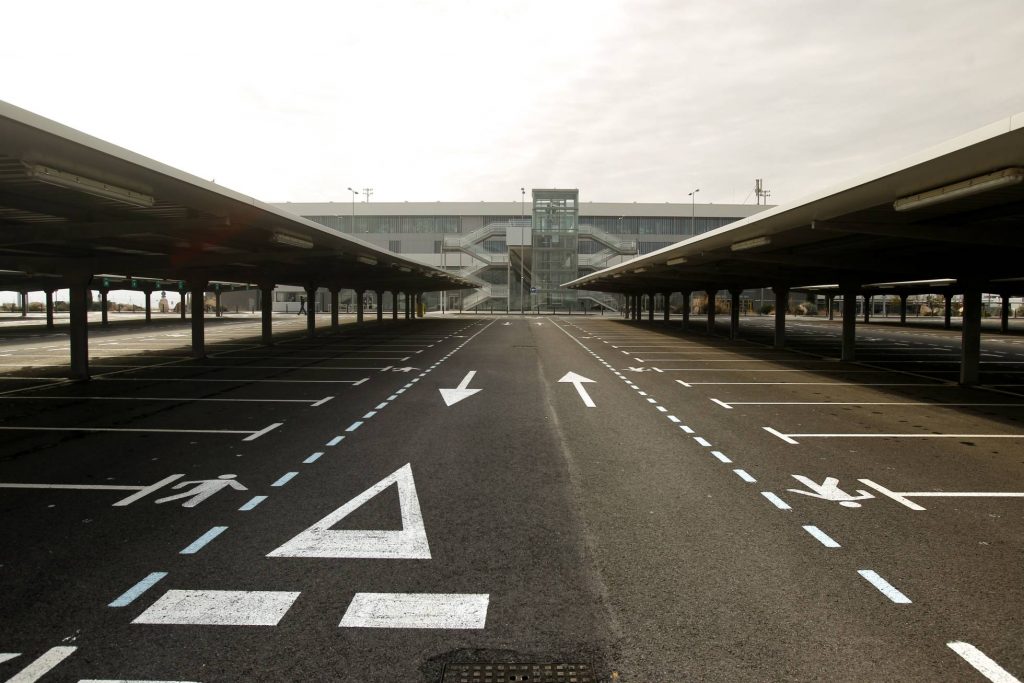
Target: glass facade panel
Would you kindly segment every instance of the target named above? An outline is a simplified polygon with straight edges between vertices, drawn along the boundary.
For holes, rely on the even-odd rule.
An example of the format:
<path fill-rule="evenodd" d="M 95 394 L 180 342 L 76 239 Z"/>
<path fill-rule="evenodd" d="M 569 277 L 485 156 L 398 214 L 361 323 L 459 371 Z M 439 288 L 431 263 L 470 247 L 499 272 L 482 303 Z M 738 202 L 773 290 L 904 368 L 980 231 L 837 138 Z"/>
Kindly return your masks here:
<path fill-rule="evenodd" d="M 575 278 L 578 271 L 578 190 L 533 190 L 531 270 L 532 305 L 544 307 L 576 302 L 576 290 L 563 290 L 560 285 Z"/>

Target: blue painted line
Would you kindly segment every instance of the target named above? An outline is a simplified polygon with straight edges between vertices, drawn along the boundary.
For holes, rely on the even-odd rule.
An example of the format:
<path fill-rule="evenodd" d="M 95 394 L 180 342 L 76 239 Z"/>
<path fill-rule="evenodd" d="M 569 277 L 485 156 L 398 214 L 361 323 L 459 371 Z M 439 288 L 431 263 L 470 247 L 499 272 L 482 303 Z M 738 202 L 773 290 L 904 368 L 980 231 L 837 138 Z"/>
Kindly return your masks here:
<path fill-rule="evenodd" d="M 363 423 L 362 421 L 356 421 L 350 425 L 345 431 L 348 432 L 353 432 L 360 427 Z"/>
<path fill-rule="evenodd" d="M 246 503 L 241 507 L 240 506 L 239 511 L 248 511 L 253 509 L 262 502 L 267 499 L 267 496 L 255 496 Z"/>
<path fill-rule="evenodd" d="M 299 473 L 294 471 L 285 474 L 272 484 L 273 487 L 281 487 L 287 483 Z"/>
<path fill-rule="evenodd" d="M 128 605 L 163 578 L 167 576 L 167 572 L 153 572 L 139 582 L 108 605 L 110 607 L 123 607 Z"/>
<path fill-rule="evenodd" d="M 206 545 L 229 528 L 225 526 L 215 526 L 208 531 L 180 552 L 180 554 L 195 554 Z"/>
<path fill-rule="evenodd" d="M 314 462 L 320 458 L 323 454 L 323 452 L 316 452 L 312 454 L 302 462 L 305 464 L 310 464 Z"/>
<path fill-rule="evenodd" d="M 328 441 L 326 445 L 329 446 L 335 446 L 339 443 L 344 439 L 344 436 L 337 436 Z"/>

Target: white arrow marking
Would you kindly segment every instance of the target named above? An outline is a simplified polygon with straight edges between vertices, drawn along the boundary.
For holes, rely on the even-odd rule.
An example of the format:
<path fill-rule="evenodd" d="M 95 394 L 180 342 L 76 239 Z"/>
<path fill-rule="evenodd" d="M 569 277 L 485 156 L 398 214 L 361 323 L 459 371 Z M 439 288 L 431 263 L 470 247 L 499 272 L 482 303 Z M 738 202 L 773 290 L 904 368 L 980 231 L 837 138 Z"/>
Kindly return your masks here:
<path fill-rule="evenodd" d="M 471 389 L 467 388 L 477 371 L 469 371 L 460 383 L 457 388 L 451 389 L 439 389 L 446 406 L 450 406 L 481 391 L 481 389 Z"/>
<path fill-rule="evenodd" d="M 594 383 L 594 381 L 570 371 L 558 381 L 572 383 L 578 392 L 586 407 L 596 407 L 596 405 L 582 385 L 584 383 Z"/>
<path fill-rule="evenodd" d="M 503 324 L 504 326 L 508 326 L 512 323 L 508 322 L 504 322 Z"/>

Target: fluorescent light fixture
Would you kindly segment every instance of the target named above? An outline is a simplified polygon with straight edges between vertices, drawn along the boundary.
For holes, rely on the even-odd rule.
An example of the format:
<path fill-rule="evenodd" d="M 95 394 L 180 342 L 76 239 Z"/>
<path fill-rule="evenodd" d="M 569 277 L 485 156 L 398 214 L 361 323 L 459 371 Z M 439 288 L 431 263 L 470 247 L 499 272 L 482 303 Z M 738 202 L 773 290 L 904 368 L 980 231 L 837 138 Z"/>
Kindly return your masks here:
<path fill-rule="evenodd" d="M 90 195 L 113 200 L 145 208 L 152 207 L 155 202 L 154 197 L 145 194 L 79 175 L 74 173 L 36 164 L 37 165 L 25 165 L 28 177 L 48 184 L 68 189 L 76 190 Z"/>
<path fill-rule="evenodd" d="M 894 201 L 893 205 L 894 211 L 909 211 L 963 198 L 988 191 L 1017 184 L 1024 180 L 1024 169 L 1017 167 L 1013 167 L 917 194 L 900 198 Z"/>
<path fill-rule="evenodd" d="M 739 251 L 751 249 L 769 245 L 771 242 L 771 238 L 767 236 L 762 236 L 740 241 L 731 245 L 731 251 Z"/>
<path fill-rule="evenodd" d="M 687 263 L 688 259 L 684 257 L 677 257 L 679 258 L 669 259 L 664 265 L 671 266 L 679 265 Z"/>
<path fill-rule="evenodd" d="M 636 274 L 642 273 L 648 271 L 648 267 L 640 267 L 639 268 L 635 268 L 632 272 Z"/>
<path fill-rule="evenodd" d="M 278 233 L 276 232 L 271 235 L 270 242 L 286 246 L 305 249 L 313 249 L 314 243 L 308 239 L 284 233 Z"/>
<path fill-rule="evenodd" d="M 372 266 L 376 266 L 378 261 L 374 258 L 365 256 L 359 256 L 355 259 L 361 263 Z"/>

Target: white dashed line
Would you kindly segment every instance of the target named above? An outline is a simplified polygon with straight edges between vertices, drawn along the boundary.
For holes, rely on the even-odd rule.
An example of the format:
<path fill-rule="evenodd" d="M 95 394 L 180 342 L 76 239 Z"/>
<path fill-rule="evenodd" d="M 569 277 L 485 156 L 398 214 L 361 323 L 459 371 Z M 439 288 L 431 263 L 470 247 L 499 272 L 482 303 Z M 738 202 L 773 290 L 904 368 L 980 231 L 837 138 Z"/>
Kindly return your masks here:
<path fill-rule="evenodd" d="M 681 422 L 680 419 L 673 415 L 667 415 L 668 419 L 675 423 L 677 423 Z"/>
<path fill-rule="evenodd" d="M 178 553 L 181 554 L 195 554 L 206 545 L 226 530 L 228 526 L 215 526 Z"/>
<path fill-rule="evenodd" d="M 756 483 L 757 480 L 743 469 L 734 469 L 733 472 L 742 479 L 746 482 L 751 483 Z"/>
<path fill-rule="evenodd" d="M 893 602 L 899 604 L 910 604 L 912 601 L 873 570 L 858 570 L 858 573 Z"/>
<path fill-rule="evenodd" d="M 345 437 L 343 436 L 336 436 L 326 443 L 327 446 L 335 446 L 339 444 Z"/>
<path fill-rule="evenodd" d="M 127 591 L 110 603 L 108 607 L 123 607 L 128 605 L 163 578 L 167 576 L 167 572 L 153 572 L 140 581 Z"/>
<path fill-rule="evenodd" d="M 261 496 L 255 496 L 246 503 L 241 507 L 240 506 L 239 511 L 249 511 L 253 509 L 262 502 L 268 498 L 268 496 L 259 495 Z"/>
<path fill-rule="evenodd" d="M 349 432 L 353 432 L 360 427 L 363 423 L 362 421 L 355 421 L 344 431 Z"/>
<path fill-rule="evenodd" d="M 711 454 L 723 463 L 728 464 L 732 462 L 729 458 L 719 451 L 712 451 Z"/>
<path fill-rule="evenodd" d="M 711 445 L 707 440 L 702 437 L 696 436 L 698 437 L 693 437 L 696 442 L 701 446 L 706 447 L 710 447 Z"/>
<path fill-rule="evenodd" d="M 771 492 L 761 492 L 763 496 L 779 509 L 786 511 L 793 509 L 784 501 L 775 494 Z"/>
<path fill-rule="evenodd" d="M 303 461 L 304 464 L 310 464 L 314 462 L 320 458 L 324 453 L 322 452 L 315 452 L 312 454 Z"/>
<path fill-rule="evenodd" d="M 283 475 L 276 481 L 270 486 L 274 487 L 281 487 L 288 483 L 292 479 L 298 474 L 297 470 L 292 472 L 289 472 Z"/>
<path fill-rule="evenodd" d="M 986 678 L 994 683 L 1020 683 L 1020 680 L 1012 675 L 973 645 L 962 641 L 954 641 L 946 644 L 949 647 Z"/>

